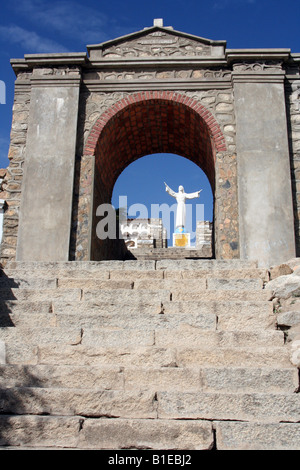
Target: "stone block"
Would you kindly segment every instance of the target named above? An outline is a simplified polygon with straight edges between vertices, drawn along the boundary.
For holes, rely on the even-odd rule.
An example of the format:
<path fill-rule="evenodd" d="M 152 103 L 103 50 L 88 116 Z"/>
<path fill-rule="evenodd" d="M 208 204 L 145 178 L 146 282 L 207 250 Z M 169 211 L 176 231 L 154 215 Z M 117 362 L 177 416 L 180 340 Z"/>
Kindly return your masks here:
<path fill-rule="evenodd" d="M 194 365 L 205 366 L 248 367 L 272 367 L 275 363 L 277 367 L 290 367 L 290 363 L 287 349 L 283 347 L 261 347 L 253 349 L 253 347 L 228 348 L 224 347 L 213 349 L 208 349 L 190 348 L 188 347 L 177 349 L 176 360 L 178 367 L 190 366 Z"/>
<path fill-rule="evenodd" d="M 123 270 L 111 270 L 110 273 L 110 279 L 113 280 L 121 280 L 119 279 L 125 280 L 132 281 L 148 279 L 150 280 L 155 279 L 163 279 L 164 275 L 164 271 L 149 270 L 146 271 L 142 270 L 127 269 Z"/>
<path fill-rule="evenodd" d="M 245 290 L 243 291 L 236 289 L 201 290 L 196 291 L 189 289 L 184 290 L 179 287 L 176 291 L 172 292 L 172 300 L 179 301 L 179 300 L 184 301 L 201 301 L 199 300 L 208 301 L 226 301 L 239 300 L 248 301 L 263 300 L 267 301 L 271 299 L 272 295 L 271 291 L 267 290 L 256 291 L 250 290 Z"/>
<path fill-rule="evenodd" d="M 8 365 L 0 366 L 0 388 L 11 388 L 24 386 L 29 387 L 62 388 L 120 390 L 124 389 L 124 379 L 122 369 L 118 366 L 113 366 L 92 367 L 77 365 L 61 365 Z"/>
<path fill-rule="evenodd" d="M 213 445 L 213 435 L 211 422 L 196 420 L 185 421 L 157 420 L 104 419 L 98 420 L 85 419 L 80 437 L 79 446 L 83 448 L 100 449 L 143 449 L 166 450 L 170 449 L 189 450 L 209 450 Z"/>
<path fill-rule="evenodd" d="M 177 348 L 181 348 L 186 345 L 190 348 L 198 347 L 205 350 L 222 348 L 251 347 L 254 343 L 257 347 L 261 347 L 267 344 L 271 347 L 284 345 L 284 336 L 282 332 L 278 331 L 257 331 L 253 332 L 249 331 L 202 331 L 201 329 L 182 324 L 179 328 L 170 330 L 155 330 L 155 342 L 156 346 L 171 345 L 175 344 Z"/>
<path fill-rule="evenodd" d="M 176 366 L 176 353 L 175 349 L 169 348 L 158 348 L 154 346 L 150 347 L 125 347 L 107 348 L 98 346 L 96 347 L 86 347 L 82 345 L 72 346 L 59 345 L 59 344 L 50 345 L 45 344 L 38 347 L 38 363 L 51 365 L 59 363 L 67 365 L 84 365 L 96 366 L 111 365 L 145 367 L 172 367 Z"/>
<path fill-rule="evenodd" d="M 135 418 L 157 418 L 156 403 L 153 392 L 143 391 L 133 391 L 127 392 L 115 390 L 99 390 L 79 389 L 27 387 L 0 389 L 0 409 L 2 414 L 45 414 L 65 416 L 73 416 L 80 415 L 94 417 L 112 417 Z"/>
<path fill-rule="evenodd" d="M 17 288 L 24 289 L 22 288 L 31 289 L 56 289 L 56 279 L 52 279 L 30 278 L 0 278 L 0 289 L 8 288 L 12 288 L 17 289 Z"/>
<path fill-rule="evenodd" d="M 57 281 L 57 288 L 63 288 L 67 289 L 71 288 L 92 289 L 132 289 L 133 285 L 133 282 L 125 280 L 107 280 L 82 278 L 69 279 L 67 278 L 59 278 Z"/>
<path fill-rule="evenodd" d="M 170 292 L 162 289 L 158 291 L 149 290 L 125 289 L 116 289 L 112 292 L 111 290 L 85 289 L 83 291 L 83 300 L 88 301 L 96 300 L 106 302 L 112 301 L 121 303 L 124 302 L 130 302 L 137 303 L 135 302 L 148 303 L 155 302 L 159 301 L 170 300 Z"/>
<path fill-rule="evenodd" d="M 261 290 L 263 286 L 262 280 L 258 279 L 230 279 L 222 278 L 224 279 L 212 278 L 207 278 L 207 288 L 212 290 L 215 289 L 219 289 L 223 290 L 225 289 L 229 289 L 250 290 L 248 291 L 257 290 Z"/>
<path fill-rule="evenodd" d="M 105 329 L 96 328 L 90 329 L 86 328 L 83 333 L 83 336 L 81 342 L 82 346 L 91 346 L 112 347 L 145 346 L 150 346 L 154 345 L 155 341 L 154 335 L 154 331 L 141 330 L 133 329 L 122 329 L 118 328 L 114 329 L 105 328 Z"/>
<path fill-rule="evenodd" d="M 81 289 L 44 289 L 28 289 L 24 288 L 20 289 L 15 288 L 7 289 L 9 288 L 0 289 L 0 301 L 8 300 L 31 301 L 45 301 L 50 299 L 54 300 L 54 299 L 58 300 L 60 299 L 66 301 L 79 301 L 81 298 Z"/>
<path fill-rule="evenodd" d="M 217 450 L 221 450 L 300 450 L 300 423 L 267 423 L 225 422 L 219 422 L 215 423 L 216 431 Z"/>
<path fill-rule="evenodd" d="M 2 415 L 0 418 L 0 426 L 1 430 L 0 441 L 0 446 L 14 446 L 22 448 L 26 447 L 31 448 L 45 448 L 49 447 L 68 448 L 73 448 L 77 446 L 78 440 L 78 435 L 80 427 L 80 417 L 39 416 L 8 416 Z"/>
<path fill-rule="evenodd" d="M 288 311 L 278 314 L 277 319 L 277 323 L 279 326 L 290 327 L 300 324 L 300 311 Z"/>
<path fill-rule="evenodd" d="M 258 393 L 262 392 L 269 393 L 278 393 L 287 392 L 292 393 L 298 388 L 298 371 L 292 367 L 274 368 L 271 364 L 270 367 L 217 367 L 204 367 L 200 369 L 200 378 L 202 391 L 209 392 L 214 392 L 225 393 L 223 391 L 237 393 Z"/>
<path fill-rule="evenodd" d="M 299 394 L 288 394 L 254 393 L 248 394 L 230 393 L 172 392 L 158 392 L 158 417 L 166 419 L 202 419 L 225 420 L 232 420 L 270 422 L 278 422 L 284 420 L 295 422 L 299 421 L 300 417 L 300 398 Z"/>
<path fill-rule="evenodd" d="M 138 280 L 134 282 L 134 289 L 147 289 L 154 290 L 163 289 L 171 291 L 177 290 L 178 286 L 178 281 L 170 279 L 156 280 L 149 279 L 147 280 Z M 181 280 L 180 285 L 180 290 L 185 288 L 188 290 L 194 289 L 195 290 L 202 289 L 206 289 L 206 279 L 205 278 L 201 279 L 192 279 L 184 280 L 186 279 Z"/>

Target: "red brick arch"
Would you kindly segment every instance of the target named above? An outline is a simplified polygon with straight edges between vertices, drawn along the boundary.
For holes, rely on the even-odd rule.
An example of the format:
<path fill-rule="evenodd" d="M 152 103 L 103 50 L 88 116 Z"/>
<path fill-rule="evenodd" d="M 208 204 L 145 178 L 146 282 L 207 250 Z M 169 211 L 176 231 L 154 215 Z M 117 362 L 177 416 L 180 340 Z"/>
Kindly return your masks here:
<path fill-rule="evenodd" d="M 146 91 L 129 95 L 119 101 L 103 113 L 92 127 L 84 148 L 84 155 L 95 155 L 95 161 L 97 177 L 101 179 L 101 183 L 105 188 L 105 193 L 111 195 L 115 182 L 119 175 L 130 163 L 143 156 L 156 153 L 174 153 L 186 157 L 198 165 L 207 174 L 213 189 L 215 184 L 215 156 L 216 152 L 226 151 L 226 143 L 220 127 L 211 113 L 200 103 L 194 99 L 180 93 L 163 91 Z"/>

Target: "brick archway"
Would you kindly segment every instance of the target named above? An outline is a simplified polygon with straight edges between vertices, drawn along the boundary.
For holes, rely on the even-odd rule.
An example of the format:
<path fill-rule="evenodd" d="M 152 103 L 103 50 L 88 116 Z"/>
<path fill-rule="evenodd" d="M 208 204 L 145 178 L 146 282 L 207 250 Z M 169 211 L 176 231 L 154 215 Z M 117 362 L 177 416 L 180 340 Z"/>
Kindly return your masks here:
<path fill-rule="evenodd" d="M 215 237 L 216 257 L 229 258 L 238 256 L 238 239 L 237 216 L 231 220 L 227 215 L 228 211 L 236 210 L 236 173 L 233 169 L 235 164 L 227 151 L 226 143 L 221 129 L 213 114 L 198 101 L 181 93 L 161 91 L 146 91 L 128 95 L 104 111 L 94 123 L 85 142 L 79 170 L 78 199 L 74 207 L 74 220 L 80 220 L 73 232 L 71 258 L 81 260 L 86 259 L 97 260 L 104 259 L 110 250 L 96 235 L 96 226 L 99 220 L 96 216 L 96 208 L 102 203 L 110 203 L 115 183 L 121 172 L 132 162 L 146 155 L 161 153 L 173 153 L 187 158 L 199 166 L 206 174 L 210 182 L 214 196 L 215 204 L 214 218 L 216 230 Z M 225 185 L 220 183 L 219 171 L 228 175 Z"/>
<path fill-rule="evenodd" d="M 220 127 L 211 113 L 201 104 L 193 99 L 181 94 L 172 92 L 149 92 L 133 94 L 119 101 L 100 116 L 93 126 L 84 148 L 84 155 L 94 155 L 97 174 L 110 196 L 116 179 L 128 164 L 145 155 L 155 153 L 173 153 L 186 157 L 198 165 L 206 174 L 214 191 L 215 183 L 215 159 L 216 153 L 226 151 L 226 143 Z"/>

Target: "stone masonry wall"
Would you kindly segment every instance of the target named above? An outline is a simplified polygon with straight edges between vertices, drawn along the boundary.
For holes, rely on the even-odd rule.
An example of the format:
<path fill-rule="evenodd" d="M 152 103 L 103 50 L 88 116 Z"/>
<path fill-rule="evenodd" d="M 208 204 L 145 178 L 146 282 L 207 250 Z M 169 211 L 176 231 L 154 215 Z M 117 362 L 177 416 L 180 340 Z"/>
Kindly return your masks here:
<path fill-rule="evenodd" d="M 21 189 L 25 157 L 26 141 L 28 123 L 30 100 L 30 86 L 29 81 L 30 73 L 19 73 L 15 85 L 15 92 L 13 108 L 13 113 L 10 144 L 8 157 L 10 161 L 2 186 L 3 191 L 2 196 L 6 203 L 6 208 L 4 217 L 3 236 L 1 247 L 1 260 L 4 265 L 7 260 L 15 260 L 19 220 L 19 213 L 21 194 Z"/>
<path fill-rule="evenodd" d="M 296 69 L 288 70 L 287 73 L 291 72 L 295 73 L 295 77 L 286 82 L 286 101 L 289 136 L 289 140 L 291 163 L 291 173 L 293 196 L 294 209 L 295 227 L 296 255 L 300 257 L 300 79 L 296 77 L 300 72 L 300 68 L 299 65 Z"/>

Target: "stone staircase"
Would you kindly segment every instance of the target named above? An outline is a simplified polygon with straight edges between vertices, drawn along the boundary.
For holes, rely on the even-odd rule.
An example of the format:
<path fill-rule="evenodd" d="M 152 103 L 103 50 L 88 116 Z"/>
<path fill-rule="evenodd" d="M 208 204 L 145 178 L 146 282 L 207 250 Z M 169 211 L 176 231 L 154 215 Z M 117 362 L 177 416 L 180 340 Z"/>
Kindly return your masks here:
<path fill-rule="evenodd" d="M 218 449 L 300 449 L 300 402 L 298 369 L 289 362 L 289 347 L 284 340 L 284 332 L 277 330 L 271 293 L 263 289 L 269 273 L 249 261 L 183 260 L 159 260 L 47 263 L 9 262 L 0 279 L 0 445 L 2 449 L 175 449 L 182 450 Z"/>

